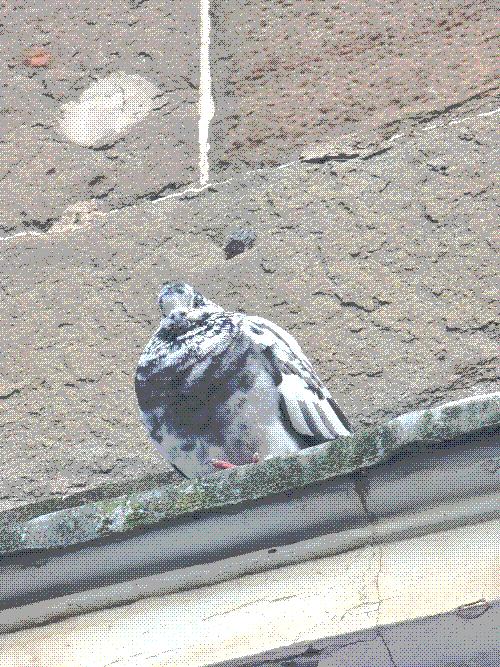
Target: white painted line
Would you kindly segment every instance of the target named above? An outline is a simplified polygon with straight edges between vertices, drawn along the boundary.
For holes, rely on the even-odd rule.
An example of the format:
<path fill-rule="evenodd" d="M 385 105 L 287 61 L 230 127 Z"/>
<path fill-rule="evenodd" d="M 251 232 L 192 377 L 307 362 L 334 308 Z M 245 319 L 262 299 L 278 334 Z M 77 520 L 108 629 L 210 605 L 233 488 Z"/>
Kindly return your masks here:
<path fill-rule="evenodd" d="M 6 237 L 0 237 L 0 240 L 9 240 L 9 239 L 21 236 L 29 235 L 40 236 L 45 236 L 46 234 L 38 232 L 30 231 L 26 232 L 22 232 Z"/>
<path fill-rule="evenodd" d="M 482 117 L 492 115 L 500 112 L 500 108 L 492 111 L 481 114 L 479 114 L 479 117 Z"/>
<path fill-rule="evenodd" d="M 200 156 L 200 185 L 206 184 L 209 177 L 209 165 L 208 154 L 210 147 L 208 140 L 210 124 L 215 112 L 215 110 L 211 87 L 211 77 L 209 53 L 210 45 L 210 17 L 209 12 L 210 4 L 210 0 L 201 0 L 201 33 L 200 56 L 200 86 L 199 109 L 199 134 Z"/>

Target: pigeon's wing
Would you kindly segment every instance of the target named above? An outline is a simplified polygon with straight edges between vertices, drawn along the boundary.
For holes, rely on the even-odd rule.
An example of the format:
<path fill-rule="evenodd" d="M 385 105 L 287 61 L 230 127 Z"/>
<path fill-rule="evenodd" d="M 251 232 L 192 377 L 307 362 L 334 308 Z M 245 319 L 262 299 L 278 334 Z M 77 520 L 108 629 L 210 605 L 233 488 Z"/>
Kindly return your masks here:
<path fill-rule="evenodd" d="M 243 325 L 246 333 L 265 353 L 268 360 L 281 372 L 282 380 L 278 387 L 284 402 L 288 416 L 293 427 L 298 433 L 317 438 L 319 442 L 350 434 L 350 426 L 348 420 L 332 397 L 329 391 L 315 373 L 310 363 L 297 342 L 290 334 L 274 323 L 256 316 L 247 316 Z"/>

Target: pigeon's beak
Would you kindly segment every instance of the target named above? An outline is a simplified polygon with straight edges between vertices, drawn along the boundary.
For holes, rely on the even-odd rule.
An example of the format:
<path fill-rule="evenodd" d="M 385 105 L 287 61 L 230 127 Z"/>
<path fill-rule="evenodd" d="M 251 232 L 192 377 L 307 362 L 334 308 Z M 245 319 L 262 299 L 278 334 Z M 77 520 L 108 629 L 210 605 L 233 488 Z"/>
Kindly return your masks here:
<path fill-rule="evenodd" d="M 169 317 L 173 322 L 177 322 L 185 318 L 188 311 L 187 309 L 174 309 L 176 310 L 172 310 Z"/>

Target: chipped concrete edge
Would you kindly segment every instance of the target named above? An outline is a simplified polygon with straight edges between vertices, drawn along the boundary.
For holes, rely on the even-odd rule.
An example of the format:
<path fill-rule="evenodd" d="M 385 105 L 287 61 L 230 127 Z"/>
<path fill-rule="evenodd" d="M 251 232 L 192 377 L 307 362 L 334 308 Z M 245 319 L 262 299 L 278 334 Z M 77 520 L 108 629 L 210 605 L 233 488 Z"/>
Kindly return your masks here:
<path fill-rule="evenodd" d="M 199 511 L 231 505 L 247 500 L 257 500 L 274 494 L 330 479 L 387 460 L 398 450 L 409 445 L 417 448 L 448 440 L 500 424 L 500 391 L 454 401 L 432 408 L 404 414 L 386 423 L 367 428 L 348 436 L 307 449 L 297 455 L 275 458 L 174 485 L 161 486 L 149 491 L 120 496 L 36 516 L 36 504 L 31 505 L 32 518 L 23 522 L 18 519 L 8 520 L 9 512 L 5 513 L 4 525 L 0 529 L 0 552 L 6 553 L 26 549 L 65 547 L 112 534 L 129 532 L 140 526 L 152 525 L 164 519 L 173 519 Z M 42 511 L 46 512 L 46 503 L 40 503 Z"/>

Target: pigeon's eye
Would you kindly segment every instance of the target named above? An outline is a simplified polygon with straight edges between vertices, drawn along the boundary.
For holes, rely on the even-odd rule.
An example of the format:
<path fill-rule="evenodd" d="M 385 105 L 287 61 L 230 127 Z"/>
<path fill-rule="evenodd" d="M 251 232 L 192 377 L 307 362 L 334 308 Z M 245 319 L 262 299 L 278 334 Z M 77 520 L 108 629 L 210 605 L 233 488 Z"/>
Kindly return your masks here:
<path fill-rule="evenodd" d="M 186 315 L 188 311 L 185 309 L 176 309 L 170 312 L 170 319 L 175 322 L 177 322 L 185 318 Z"/>
<path fill-rule="evenodd" d="M 199 294 L 195 293 L 193 304 L 193 308 L 197 308 L 204 305 L 204 298 Z"/>

